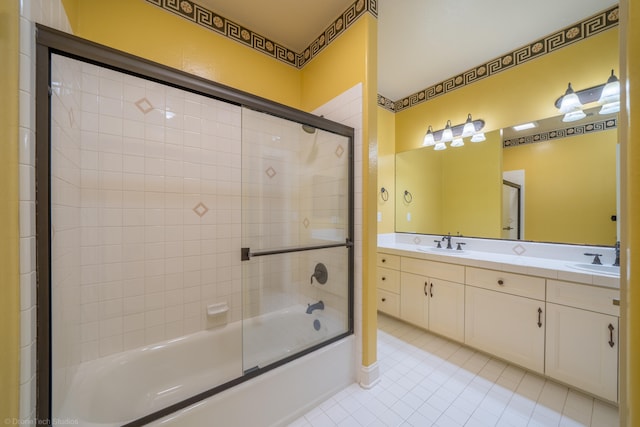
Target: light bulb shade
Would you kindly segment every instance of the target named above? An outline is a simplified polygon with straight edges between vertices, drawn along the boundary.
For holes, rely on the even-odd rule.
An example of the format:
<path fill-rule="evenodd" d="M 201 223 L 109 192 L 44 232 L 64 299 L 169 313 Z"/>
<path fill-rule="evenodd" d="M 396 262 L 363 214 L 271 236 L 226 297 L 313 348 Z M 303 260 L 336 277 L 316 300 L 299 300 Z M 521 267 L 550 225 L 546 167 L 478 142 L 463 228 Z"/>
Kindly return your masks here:
<path fill-rule="evenodd" d="M 479 132 L 479 133 L 474 134 L 471 139 L 471 142 L 477 143 L 478 142 L 482 142 L 486 140 L 485 134 L 483 132 Z"/>
<path fill-rule="evenodd" d="M 612 69 L 611 75 L 602 90 L 598 103 L 603 105 L 612 103 L 619 102 L 620 96 L 620 83 L 618 79 L 614 74 L 614 72 Z"/>
<path fill-rule="evenodd" d="M 453 133 L 451 127 L 451 122 L 452 121 L 448 120 L 445 128 L 442 133 L 442 136 L 441 141 L 446 142 L 452 141 L 453 137 Z"/>
<path fill-rule="evenodd" d="M 450 143 L 451 147 L 460 147 L 464 145 L 464 141 L 463 141 L 462 137 L 456 137 L 458 138 L 454 138 L 451 144 Z"/>
<path fill-rule="evenodd" d="M 471 114 L 468 114 L 468 117 L 464 125 L 462 132 L 462 138 L 470 136 L 474 134 L 476 130 L 472 118 Z"/>
<path fill-rule="evenodd" d="M 575 93 L 572 88 L 570 82 L 566 91 L 563 97 L 559 108 L 560 112 L 564 114 L 568 113 L 577 109 L 582 109 L 582 104 L 579 98 Z"/>
<path fill-rule="evenodd" d="M 441 150 L 445 150 L 447 148 L 445 143 L 443 142 L 439 142 L 435 145 L 434 150 L 440 151 Z"/>
<path fill-rule="evenodd" d="M 620 103 L 621 102 L 617 101 L 616 102 L 612 102 L 610 103 L 604 104 L 599 112 L 599 114 L 603 115 L 616 113 L 619 112 L 620 108 Z"/>
<path fill-rule="evenodd" d="M 430 125 L 427 132 L 424 137 L 423 142 L 423 146 L 431 146 L 435 145 L 435 140 L 433 135 L 432 128 Z"/>
<path fill-rule="evenodd" d="M 582 110 L 578 109 L 573 111 L 567 112 L 564 116 L 562 120 L 564 122 L 571 122 L 583 119 L 586 115 Z"/>

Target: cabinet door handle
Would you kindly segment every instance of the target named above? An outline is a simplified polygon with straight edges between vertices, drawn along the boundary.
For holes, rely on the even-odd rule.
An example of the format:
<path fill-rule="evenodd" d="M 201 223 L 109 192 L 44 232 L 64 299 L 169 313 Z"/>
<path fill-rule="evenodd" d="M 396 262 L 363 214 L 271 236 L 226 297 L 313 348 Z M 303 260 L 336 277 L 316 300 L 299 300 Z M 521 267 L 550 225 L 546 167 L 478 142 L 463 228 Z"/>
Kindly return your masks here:
<path fill-rule="evenodd" d="M 430 297 L 433 298 L 433 283 L 431 283 L 430 286 Z"/>
<path fill-rule="evenodd" d="M 384 281 L 386 280 L 386 277 L 384 276 L 382 276 L 381 280 Z"/>
<path fill-rule="evenodd" d="M 429 296 L 427 290 L 427 284 L 428 284 L 425 280 L 424 284 L 423 291 L 425 295 L 425 296 Z"/>
<path fill-rule="evenodd" d="M 383 258 L 381 261 L 383 263 L 387 262 L 385 261 L 387 260 Z"/>
<path fill-rule="evenodd" d="M 608 343 L 611 346 L 609 347 L 614 347 L 615 344 L 613 340 L 613 333 L 615 328 L 614 327 L 611 323 L 610 325 L 609 323 L 608 328 L 610 332 L 610 339 Z"/>
<path fill-rule="evenodd" d="M 498 285 L 503 286 L 504 284 L 504 280 L 502 279 L 498 279 L 498 282 L 497 280 Z"/>
<path fill-rule="evenodd" d="M 542 326 L 541 318 L 542 312 L 542 310 L 539 306 L 538 311 L 538 320 L 537 324 L 540 329 Z"/>
<path fill-rule="evenodd" d="M 383 297 L 381 300 L 383 301 L 381 302 L 385 302 L 386 300 L 387 299 Z"/>

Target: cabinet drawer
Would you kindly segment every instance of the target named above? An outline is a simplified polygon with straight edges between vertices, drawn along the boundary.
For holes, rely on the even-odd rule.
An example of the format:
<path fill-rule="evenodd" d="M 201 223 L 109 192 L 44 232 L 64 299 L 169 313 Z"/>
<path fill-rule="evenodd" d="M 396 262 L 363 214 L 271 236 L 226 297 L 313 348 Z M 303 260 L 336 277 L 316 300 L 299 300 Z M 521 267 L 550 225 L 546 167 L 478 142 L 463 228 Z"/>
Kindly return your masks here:
<path fill-rule="evenodd" d="M 619 304 L 620 292 L 616 289 L 603 288 L 586 285 L 554 280 L 547 280 L 547 301 L 554 303 L 616 316 L 619 316 L 619 305 L 615 305 L 615 303 Z"/>
<path fill-rule="evenodd" d="M 462 283 L 464 282 L 464 266 L 452 264 L 406 257 L 402 257 L 401 262 L 401 269 L 403 272 L 407 272 L 424 276 L 431 278 L 436 278 L 453 282 Z"/>
<path fill-rule="evenodd" d="M 471 267 L 466 267 L 466 284 L 474 286 L 520 296 L 542 300 L 545 300 L 545 279 L 536 277 Z"/>
<path fill-rule="evenodd" d="M 400 293 L 400 271 L 387 268 L 377 267 L 377 288 L 385 290 L 391 292 L 396 293 Z"/>
<path fill-rule="evenodd" d="M 400 270 L 400 256 L 383 253 L 377 253 L 377 266 L 383 267 Z"/>
<path fill-rule="evenodd" d="M 378 301 L 377 306 L 378 310 L 393 316 L 398 317 L 400 312 L 400 306 L 399 295 L 384 290 L 378 289 L 377 292 L 378 297 L 377 299 Z"/>

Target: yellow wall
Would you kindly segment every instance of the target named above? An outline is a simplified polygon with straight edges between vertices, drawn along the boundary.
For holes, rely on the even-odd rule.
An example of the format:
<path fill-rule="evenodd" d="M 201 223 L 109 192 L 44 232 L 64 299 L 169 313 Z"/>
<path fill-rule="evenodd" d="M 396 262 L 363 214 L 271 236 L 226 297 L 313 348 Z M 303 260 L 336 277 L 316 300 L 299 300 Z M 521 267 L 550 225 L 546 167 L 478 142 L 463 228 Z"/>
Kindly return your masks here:
<path fill-rule="evenodd" d="M 617 240 L 616 223 L 609 218 L 616 213 L 616 147 L 619 133 L 615 130 L 605 131 L 509 148 L 504 149 L 503 160 L 504 171 L 525 169 L 525 218 L 524 230 L 526 240 L 595 244 L 612 246 Z"/>
<path fill-rule="evenodd" d="M 486 132 L 532 120 L 559 115 L 554 106 L 555 100 L 564 93 L 569 81 L 576 90 L 587 88 L 605 82 L 613 68 L 619 75 L 618 29 L 614 28 L 513 68 L 400 112 L 396 114 L 396 148 L 398 152 L 417 148 L 422 144 L 422 140 L 429 124 L 435 129 L 443 129 L 448 119 L 454 124 L 464 123 L 468 113 L 472 114 L 474 119 L 481 118 L 486 122 Z"/>
<path fill-rule="evenodd" d="M 395 230 L 394 217 L 395 219 L 395 199 L 396 195 L 395 186 L 395 118 L 393 113 L 383 108 L 378 107 L 378 153 L 377 151 L 378 162 L 377 209 L 378 214 L 382 217 L 378 221 L 377 233 L 393 233 Z M 388 200 L 384 201 L 380 194 L 380 190 L 383 186 L 387 192 Z"/>
<path fill-rule="evenodd" d="M 72 18 L 74 35 L 105 45 L 226 85 L 296 108 L 301 108 L 301 78 L 299 70 L 184 19 L 142 0 L 114 0 L 106 1 L 82 0 L 64 2 Z"/>
<path fill-rule="evenodd" d="M 19 43 L 19 3 L 14 1 L 2 1 L 0 5 L 0 56 L 3 62 L 0 68 L 0 92 L 2 96 L 2 114 L 0 114 L 0 336 L 2 340 L 2 350 L 0 356 L 0 420 L 17 419 L 19 415 L 19 357 L 20 353 L 19 314 L 20 305 L 19 292 L 19 234 L 18 147 Z"/>
<path fill-rule="evenodd" d="M 479 143 L 466 143 L 464 147 L 448 149 L 444 151 L 435 151 L 432 146 L 400 153 L 396 156 L 396 186 L 397 190 L 396 201 L 397 212 L 396 231 L 435 234 L 461 234 L 465 236 L 499 238 L 501 233 L 501 216 L 502 176 L 501 171 L 502 153 L 500 133 L 496 131 L 486 134 L 486 141 Z M 404 189 L 414 195 L 410 203 L 405 200 Z"/>
<path fill-rule="evenodd" d="M 622 101 L 626 106 L 621 113 L 621 146 L 623 169 L 622 242 L 621 264 L 627 267 L 621 269 L 621 299 L 622 333 L 624 338 L 621 348 L 621 425 L 632 427 L 640 425 L 640 224 L 638 220 L 640 216 L 640 4 L 631 0 L 623 0 L 621 4 L 622 16 L 622 33 L 621 42 L 623 62 L 623 77 L 626 77 L 626 84 L 620 85 L 627 90 L 623 95 Z"/>

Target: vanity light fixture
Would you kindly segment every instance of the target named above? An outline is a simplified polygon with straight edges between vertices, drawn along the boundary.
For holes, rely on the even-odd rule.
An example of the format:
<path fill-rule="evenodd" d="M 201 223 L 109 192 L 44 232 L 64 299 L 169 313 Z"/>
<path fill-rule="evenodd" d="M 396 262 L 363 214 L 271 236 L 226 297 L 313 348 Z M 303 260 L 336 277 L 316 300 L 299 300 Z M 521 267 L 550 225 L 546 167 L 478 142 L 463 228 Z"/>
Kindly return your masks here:
<path fill-rule="evenodd" d="M 472 142 L 480 142 L 486 140 L 483 132 L 481 131 L 485 124 L 484 120 L 480 119 L 473 120 L 471 114 L 468 114 L 466 122 L 453 126 L 448 119 L 444 129 L 433 131 L 432 126 L 429 125 L 423 140 L 423 146 L 433 146 L 435 150 L 439 151 L 447 148 L 446 142 L 451 142 L 451 147 L 460 147 L 464 145 L 463 138 L 470 137 Z"/>
<path fill-rule="evenodd" d="M 536 123 L 532 122 L 527 122 L 529 123 L 525 123 L 511 127 L 516 131 L 521 131 L 531 129 L 536 127 L 537 126 Z"/>
<path fill-rule="evenodd" d="M 603 115 L 617 113 L 620 108 L 620 84 L 618 79 L 612 70 L 607 82 L 600 85 L 574 92 L 570 82 L 565 94 L 556 100 L 555 105 L 564 116 L 562 122 L 570 122 L 579 120 L 587 116 L 582 109 L 587 108 L 587 104 L 596 103 L 602 107 L 599 113 Z"/>

